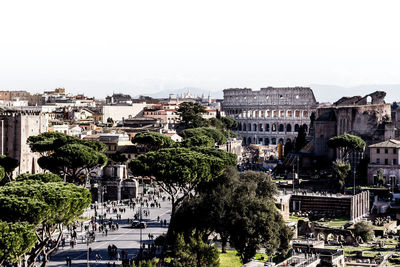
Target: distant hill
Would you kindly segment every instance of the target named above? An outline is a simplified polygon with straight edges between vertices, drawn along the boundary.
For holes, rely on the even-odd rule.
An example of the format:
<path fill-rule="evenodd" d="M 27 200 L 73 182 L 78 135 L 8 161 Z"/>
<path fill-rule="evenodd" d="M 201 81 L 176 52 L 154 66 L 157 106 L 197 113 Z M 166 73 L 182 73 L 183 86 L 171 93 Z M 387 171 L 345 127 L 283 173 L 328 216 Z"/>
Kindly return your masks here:
<path fill-rule="evenodd" d="M 317 102 L 334 102 L 338 100 L 344 96 L 353 96 L 358 95 L 363 96 L 371 93 L 377 91 L 384 91 L 388 94 L 385 99 L 387 103 L 391 103 L 395 101 L 400 101 L 400 84 L 376 84 L 362 85 L 351 87 L 346 87 L 333 85 L 319 84 L 311 84 L 309 85 L 298 85 L 301 86 L 307 86 L 312 88 L 316 98 Z M 191 87 L 180 88 L 182 89 L 170 90 L 165 90 L 154 93 L 148 94 L 142 94 L 155 98 L 167 98 L 171 94 L 180 95 L 188 92 L 195 96 L 199 96 L 203 95 L 206 97 L 211 93 L 212 98 L 223 99 L 223 89 L 207 90 L 199 88 Z M 254 90 L 258 90 L 262 87 L 267 87 L 268 85 L 257 88 L 251 88 Z M 138 97 L 138 95 L 134 97 Z"/>
<path fill-rule="evenodd" d="M 200 96 L 204 95 L 204 97 L 206 97 L 210 94 L 212 98 L 222 99 L 223 97 L 223 93 L 222 89 L 220 90 L 213 91 L 192 87 L 187 87 L 183 88 L 174 90 L 164 90 L 159 92 L 148 94 L 143 94 L 154 98 L 165 98 L 169 97 L 169 93 L 170 94 L 180 95 L 188 93 L 195 96 Z M 138 94 L 135 98 L 139 96 Z"/>
<path fill-rule="evenodd" d="M 308 86 L 312 88 L 318 102 L 334 102 L 338 100 L 344 96 L 354 96 L 358 95 L 363 96 L 371 93 L 377 91 L 385 91 L 387 94 L 385 98 L 386 103 L 390 103 L 400 100 L 400 84 L 379 84 L 361 85 L 353 87 L 346 87 L 331 85 L 312 84 Z"/>

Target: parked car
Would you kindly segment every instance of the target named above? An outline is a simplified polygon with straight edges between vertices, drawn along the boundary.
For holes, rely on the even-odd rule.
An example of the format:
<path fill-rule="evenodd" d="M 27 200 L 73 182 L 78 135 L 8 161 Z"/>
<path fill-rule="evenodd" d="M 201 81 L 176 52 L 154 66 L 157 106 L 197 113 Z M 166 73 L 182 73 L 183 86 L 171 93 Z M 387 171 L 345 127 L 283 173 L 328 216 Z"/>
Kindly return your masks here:
<path fill-rule="evenodd" d="M 143 222 L 135 220 L 134 222 L 133 220 L 131 227 L 132 225 L 132 229 L 133 228 L 143 229 L 147 227 L 147 226 L 146 222 Z"/>

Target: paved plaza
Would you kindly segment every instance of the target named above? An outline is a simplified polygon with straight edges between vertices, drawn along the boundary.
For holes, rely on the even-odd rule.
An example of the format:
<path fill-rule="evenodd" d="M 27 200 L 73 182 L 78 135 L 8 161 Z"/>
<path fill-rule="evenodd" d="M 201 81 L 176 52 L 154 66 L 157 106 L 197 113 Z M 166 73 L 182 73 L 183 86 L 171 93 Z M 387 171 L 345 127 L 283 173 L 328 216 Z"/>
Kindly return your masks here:
<path fill-rule="evenodd" d="M 131 222 L 135 214 L 141 209 L 138 203 L 134 210 L 127 205 L 119 204 L 115 207 L 118 211 L 120 208 L 126 210 L 126 212 L 118 212 L 122 218 L 117 220 L 117 213 L 112 213 L 112 204 L 107 205 L 111 210 L 106 217 L 107 219 L 112 218 L 114 222 L 118 223 L 118 229 L 113 231 L 109 229 L 106 236 L 97 230 L 94 242 L 90 243 L 89 246 L 92 250 L 89 262 L 90 266 L 111 266 L 121 264 L 121 260 L 119 261 L 110 259 L 108 253 L 108 245 L 115 245 L 119 254 L 124 250 L 127 254 L 127 259 L 135 258 L 140 246 L 140 229 L 132 229 Z M 149 212 L 149 216 L 144 216 L 147 212 L 143 212 L 143 219 L 147 224 L 147 228 L 142 230 L 142 239 L 147 248 L 157 236 L 166 233 L 171 213 L 171 203 L 165 194 L 165 201 L 158 197 L 158 201 L 161 205 L 161 208 L 157 207 L 151 207 L 150 202 L 148 206 L 145 204 L 142 209 Z M 73 249 L 70 244 L 68 237 L 65 243 L 65 247 L 61 247 L 51 257 L 48 266 L 67 266 L 66 259 L 68 256 L 71 260 L 71 266 L 87 266 L 87 254 L 88 248 L 85 237 L 86 231 L 79 226 L 76 229 L 77 235 L 76 245 Z M 85 212 L 84 216 L 89 218 L 94 216 L 94 209 L 89 209 Z M 102 259 L 96 261 L 96 254 L 100 255 Z M 96 209 L 100 215 L 102 212 L 102 208 Z M 166 226 L 160 224 L 160 222 L 166 220 Z M 154 236 L 151 240 L 149 234 Z M 88 225 L 87 221 L 84 225 Z M 130 221 L 128 224 L 128 217 Z"/>

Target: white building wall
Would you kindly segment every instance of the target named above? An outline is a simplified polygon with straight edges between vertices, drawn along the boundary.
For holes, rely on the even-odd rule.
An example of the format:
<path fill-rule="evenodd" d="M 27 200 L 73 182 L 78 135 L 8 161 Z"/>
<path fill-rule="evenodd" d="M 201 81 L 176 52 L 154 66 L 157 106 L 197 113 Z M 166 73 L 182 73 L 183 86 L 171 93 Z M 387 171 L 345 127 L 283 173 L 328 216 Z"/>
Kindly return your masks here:
<path fill-rule="evenodd" d="M 102 107 L 103 115 L 103 123 L 106 123 L 108 118 L 112 118 L 114 122 L 119 121 L 120 121 L 124 118 L 126 119 L 130 117 L 128 116 L 135 117 L 141 113 L 145 107 L 150 106 L 152 106 L 145 103 L 135 103 L 131 105 L 133 106 L 112 105 L 106 105 Z"/>

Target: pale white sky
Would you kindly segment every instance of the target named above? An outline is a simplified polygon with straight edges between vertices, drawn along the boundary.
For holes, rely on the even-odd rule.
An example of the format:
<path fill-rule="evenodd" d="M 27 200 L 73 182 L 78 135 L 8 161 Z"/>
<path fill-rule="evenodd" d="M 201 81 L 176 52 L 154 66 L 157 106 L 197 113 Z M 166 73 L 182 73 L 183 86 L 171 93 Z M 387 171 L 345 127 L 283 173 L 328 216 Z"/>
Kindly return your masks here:
<path fill-rule="evenodd" d="M 325 84 L 345 86 L 355 86 L 365 84 L 400 84 L 400 1 L 337 1 L 265 1 L 233 1 L 213 0 L 191 1 L 187 0 L 135 1 L 80 1 L 29 0 L 25 1 L 1 1 L 0 6 L 0 90 L 15 89 L 25 89 L 38 92 L 62 86 L 75 93 L 81 92 L 91 96 L 102 97 L 115 91 L 120 91 L 135 95 L 189 87 L 197 87 L 213 91 L 233 87 L 244 87 L 257 88 L 269 86 L 306 86 L 312 84 Z M 335 92 L 316 92 L 320 101 L 336 99 Z M 387 92 L 390 98 L 400 100 L 400 91 L 393 89 Z M 349 95 L 358 93 L 349 91 Z"/>

